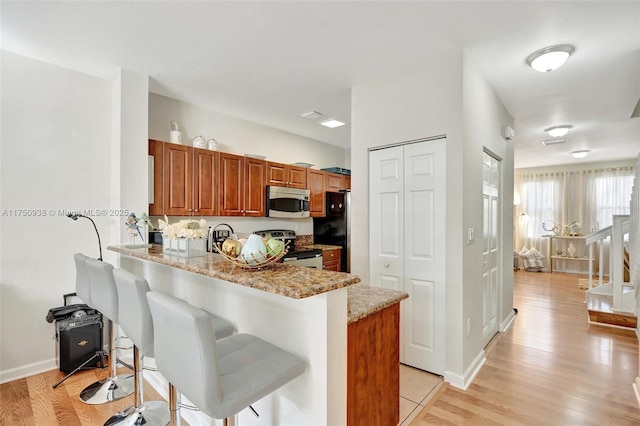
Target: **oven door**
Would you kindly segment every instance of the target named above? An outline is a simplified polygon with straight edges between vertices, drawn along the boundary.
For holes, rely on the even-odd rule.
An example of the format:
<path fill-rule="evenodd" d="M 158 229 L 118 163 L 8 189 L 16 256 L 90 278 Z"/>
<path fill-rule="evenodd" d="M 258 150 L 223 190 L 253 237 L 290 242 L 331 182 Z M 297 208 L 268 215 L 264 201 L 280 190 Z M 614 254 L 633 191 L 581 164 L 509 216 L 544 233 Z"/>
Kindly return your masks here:
<path fill-rule="evenodd" d="M 322 250 L 310 250 L 305 252 L 295 253 L 295 252 L 286 254 L 282 260 L 283 263 L 288 265 L 299 266 L 317 269 L 322 270 L 323 266 Z"/>

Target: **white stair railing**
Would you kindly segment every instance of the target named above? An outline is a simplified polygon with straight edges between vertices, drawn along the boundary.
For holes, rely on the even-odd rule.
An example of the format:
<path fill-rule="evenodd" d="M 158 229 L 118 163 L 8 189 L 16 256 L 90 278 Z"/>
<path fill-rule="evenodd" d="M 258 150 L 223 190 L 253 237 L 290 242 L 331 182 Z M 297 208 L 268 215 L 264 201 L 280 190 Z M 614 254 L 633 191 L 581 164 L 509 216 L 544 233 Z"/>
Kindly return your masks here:
<path fill-rule="evenodd" d="M 629 308 L 623 306 L 624 278 L 624 243 L 625 235 L 629 234 L 630 224 L 629 215 L 614 215 L 613 218 L 611 242 L 610 265 L 609 269 L 610 273 L 610 282 L 613 283 L 613 307 L 614 311 L 627 311 Z M 635 314 L 634 309 L 630 306 L 631 312 Z"/>
<path fill-rule="evenodd" d="M 599 251 L 598 270 L 598 283 L 601 287 L 603 283 L 603 270 L 602 266 L 604 261 L 604 246 L 605 248 L 604 240 L 611 237 L 612 233 L 612 226 L 609 226 L 596 232 L 586 236 L 585 240 L 586 244 L 589 249 L 589 282 L 588 289 L 590 290 L 593 286 L 593 276 L 594 274 L 593 267 L 594 247 L 598 247 Z"/>

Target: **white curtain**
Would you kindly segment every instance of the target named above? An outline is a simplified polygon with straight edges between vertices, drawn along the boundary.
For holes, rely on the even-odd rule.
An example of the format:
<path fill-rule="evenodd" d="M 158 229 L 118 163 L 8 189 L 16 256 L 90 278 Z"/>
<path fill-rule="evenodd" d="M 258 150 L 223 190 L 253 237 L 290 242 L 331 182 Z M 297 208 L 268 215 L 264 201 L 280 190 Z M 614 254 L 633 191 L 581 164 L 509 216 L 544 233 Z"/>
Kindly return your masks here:
<path fill-rule="evenodd" d="M 581 232 L 586 235 L 596 230 L 611 225 L 613 214 L 630 214 L 630 200 L 635 171 L 635 166 L 585 170 L 578 171 L 529 174 L 516 175 L 515 192 L 519 195 L 521 202 L 516 208 L 514 249 L 519 250 L 524 246 L 528 248 L 534 247 L 548 257 L 548 239 L 542 236 L 552 233 L 543 229 L 543 225 L 549 230 L 553 224 L 562 228 L 572 222 L 578 222 L 581 226 Z"/>

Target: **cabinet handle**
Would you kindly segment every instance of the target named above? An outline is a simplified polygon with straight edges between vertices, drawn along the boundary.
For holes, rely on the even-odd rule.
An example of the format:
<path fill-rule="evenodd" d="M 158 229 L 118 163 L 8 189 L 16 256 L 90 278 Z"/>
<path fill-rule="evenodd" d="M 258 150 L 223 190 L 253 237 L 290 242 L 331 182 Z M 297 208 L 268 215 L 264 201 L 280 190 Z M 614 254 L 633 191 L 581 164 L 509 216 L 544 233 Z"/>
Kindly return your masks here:
<path fill-rule="evenodd" d="M 389 267 L 389 263 L 387 262 L 385 262 L 384 265 L 385 268 L 388 268 Z"/>

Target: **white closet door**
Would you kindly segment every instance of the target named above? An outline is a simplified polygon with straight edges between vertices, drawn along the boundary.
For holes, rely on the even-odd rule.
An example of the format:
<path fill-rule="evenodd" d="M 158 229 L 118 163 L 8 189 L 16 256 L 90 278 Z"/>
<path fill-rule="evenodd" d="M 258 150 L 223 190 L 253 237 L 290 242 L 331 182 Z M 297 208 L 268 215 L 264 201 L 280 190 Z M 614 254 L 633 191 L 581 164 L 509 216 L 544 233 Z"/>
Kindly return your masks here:
<path fill-rule="evenodd" d="M 446 182 L 445 175 L 445 139 L 438 139 L 370 152 L 370 191 L 371 285 L 404 290 L 411 296 L 402 303 L 401 322 L 401 362 L 422 369 L 443 375 L 445 368 L 446 343 L 445 286 L 445 219 Z"/>
<path fill-rule="evenodd" d="M 492 338 L 498 331 L 498 321 L 497 317 L 498 303 L 499 276 L 498 271 L 499 255 L 498 235 L 499 227 L 500 197 L 500 181 L 501 165 L 500 161 L 485 152 L 483 158 L 483 282 L 483 319 L 482 330 L 483 346 L 487 345 Z"/>

